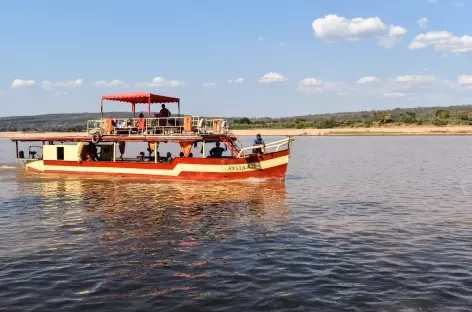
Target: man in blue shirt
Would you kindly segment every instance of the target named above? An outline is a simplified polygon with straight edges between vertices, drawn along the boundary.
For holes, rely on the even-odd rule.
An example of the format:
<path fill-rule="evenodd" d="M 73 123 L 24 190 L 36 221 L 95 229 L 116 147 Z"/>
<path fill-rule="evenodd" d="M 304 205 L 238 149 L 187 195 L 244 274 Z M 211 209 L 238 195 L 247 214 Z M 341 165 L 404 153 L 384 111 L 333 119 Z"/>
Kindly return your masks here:
<path fill-rule="evenodd" d="M 256 138 L 255 140 L 254 138 L 253 145 L 258 145 L 265 144 L 264 140 L 262 139 L 260 134 L 258 134 L 257 133 Z M 253 153 L 260 154 L 262 154 L 262 149 L 260 148 L 255 148 L 254 150 L 253 148 Z"/>

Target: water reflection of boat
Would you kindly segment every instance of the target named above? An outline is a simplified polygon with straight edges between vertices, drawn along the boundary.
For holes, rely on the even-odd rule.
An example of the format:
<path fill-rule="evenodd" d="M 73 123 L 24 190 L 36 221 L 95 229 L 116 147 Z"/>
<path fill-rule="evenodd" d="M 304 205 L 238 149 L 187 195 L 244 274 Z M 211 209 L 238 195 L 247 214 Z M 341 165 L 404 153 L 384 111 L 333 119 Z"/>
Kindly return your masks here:
<path fill-rule="evenodd" d="M 131 179 L 77 178 L 79 177 L 66 178 L 49 176 L 40 178 L 41 191 L 45 198 L 49 198 L 48 202 L 58 198 L 65 198 L 67 203 L 75 203 L 74 207 L 80 206 L 86 211 L 103 216 L 105 222 L 111 224 L 125 220 L 136 225 L 147 223 L 159 224 L 163 219 L 167 222 L 180 222 L 198 218 L 198 216 L 211 214 L 220 219 L 228 217 L 232 214 L 239 214 L 267 219 L 279 217 L 287 218 L 289 210 L 286 205 L 286 191 L 284 182 L 269 181 L 250 183 L 246 182 L 218 183 L 209 181 L 196 184 L 192 183 L 164 182 L 144 182 Z"/>

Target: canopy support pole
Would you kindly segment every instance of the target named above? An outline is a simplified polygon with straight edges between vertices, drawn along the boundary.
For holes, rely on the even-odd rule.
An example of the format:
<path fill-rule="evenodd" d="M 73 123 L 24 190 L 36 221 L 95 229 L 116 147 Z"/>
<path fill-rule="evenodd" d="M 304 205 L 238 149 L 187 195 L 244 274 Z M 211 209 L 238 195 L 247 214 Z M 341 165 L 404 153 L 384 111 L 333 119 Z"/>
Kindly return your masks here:
<path fill-rule="evenodd" d="M 101 119 L 103 119 L 103 98 L 101 101 Z"/>
<path fill-rule="evenodd" d="M 148 117 L 151 117 L 151 97 L 149 97 L 148 100 Z"/>
<path fill-rule="evenodd" d="M 116 142 L 113 142 L 113 162 L 116 162 Z"/>
<path fill-rule="evenodd" d="M 202 147 L 203 153 L 202 158 L 206 158 L 205 143 L 205 141 L 202 142 Z"/>
<path fill-rule="evenodd" d="M 16 159 L 20 158 L 19 157 L 19 150 L 18 141 L 15 141 L 16 145 Z"/>
<path fill-rule="evenodd" d="M 177 102 L 178 106 L 178 114 L 180 118 L 180 100 Z"/>

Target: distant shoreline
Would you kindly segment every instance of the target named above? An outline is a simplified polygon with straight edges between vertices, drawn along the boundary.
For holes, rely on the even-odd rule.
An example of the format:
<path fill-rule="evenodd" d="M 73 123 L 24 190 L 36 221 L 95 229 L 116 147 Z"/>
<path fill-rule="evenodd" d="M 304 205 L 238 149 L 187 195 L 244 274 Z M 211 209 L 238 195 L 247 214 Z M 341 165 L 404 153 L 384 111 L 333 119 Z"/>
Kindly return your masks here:
<path fill-rule="evenodd" d="M 263 136 L 399 136 L 438 135 L 472 135 L 472 126 L 454 126 L 436 127 L 432 126 L 416 127 L 404 127 L 398 126 L 396 127 L 364 128 L 343 128 L 321 129 L 260 129 L 238 130 L 232 130 L 232 133 L 237 136 L 255 136 L 258 132 Z M 83 137 L 87 135 L 86 132 L 0 132 L 0 138 L 28 138 L 45 136 L 54 137 Z"/>

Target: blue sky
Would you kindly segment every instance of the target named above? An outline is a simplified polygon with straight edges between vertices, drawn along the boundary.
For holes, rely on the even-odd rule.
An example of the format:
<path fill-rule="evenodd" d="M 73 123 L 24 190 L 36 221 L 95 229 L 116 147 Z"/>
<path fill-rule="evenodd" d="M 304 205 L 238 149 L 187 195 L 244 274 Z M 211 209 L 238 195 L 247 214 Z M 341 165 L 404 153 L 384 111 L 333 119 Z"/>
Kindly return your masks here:
<path fill-rule="evenodd" d="M 472 0 L 345 0 L 315 1 L 311 0 L 209 1 L 178 0 L 170 1 L 19 1 L 0 1 L 0 70 L 0 88 L 1 116 L 67 112 L 99 112 L 100 95 L 140 91 L 181 97 L 183 112 L 204 115 L 245 116 L 288 116 L 332 112 L 423 106 L 472 104 Z M 128 105 L 108 102 L 104 110 L 129 110 Z"/>

